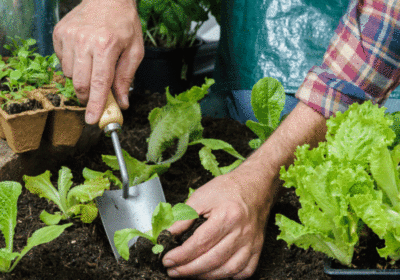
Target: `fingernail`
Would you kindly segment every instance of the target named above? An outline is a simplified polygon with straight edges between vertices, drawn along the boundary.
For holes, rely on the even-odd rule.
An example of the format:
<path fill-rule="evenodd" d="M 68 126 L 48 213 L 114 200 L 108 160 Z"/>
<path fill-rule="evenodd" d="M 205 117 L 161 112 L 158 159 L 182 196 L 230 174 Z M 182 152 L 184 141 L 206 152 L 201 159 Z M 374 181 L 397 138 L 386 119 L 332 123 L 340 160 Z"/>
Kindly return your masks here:
<path fill-rule="evenodd" d="M 85 119 L 86 123 L 89 124 L 94 124 L 95 122 L 93 113 L 89 112 L 86 112 Z"/>
<path fill-rule="evenodd" d="M 119 106 L 122 108 L 128 108 L 129 106 L 129 99 L 127 95 L 123 95 L 122 97 L 121 95 L 119 102 Z"/>
<path fill-rule="evenodd" d="M 175 265 L 175 264 L 172 260 L 168 259 L 163 261 L 163 265 L 166 267 L 171 267 Z"/>
<path fill-rule="evenodd" d="M 179 276 L 179 274 L 176 270 L 172 269 L 173 270 L 168 270 L 168 275 L 171 277 L 175 277 Z"/>

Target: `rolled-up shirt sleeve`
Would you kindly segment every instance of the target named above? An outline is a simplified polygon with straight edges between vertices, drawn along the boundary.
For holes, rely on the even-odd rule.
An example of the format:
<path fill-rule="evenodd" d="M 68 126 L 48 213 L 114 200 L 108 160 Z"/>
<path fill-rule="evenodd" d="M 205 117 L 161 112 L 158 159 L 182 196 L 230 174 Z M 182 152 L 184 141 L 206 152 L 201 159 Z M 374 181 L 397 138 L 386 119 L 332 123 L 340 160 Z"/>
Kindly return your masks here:
<path fill-rule="evenodd" d="M 296 93 L 297 98 L 327 118 L 339 111 L 345 111 L 352 103 L 370 100 L 374 103 L 383 104 L 390 94 L 399 84 L 400 66 L 400 1 L 354 1 L 350 2 L 349 8 L 340 21 L 320 66 L 314 66 L 308 73 L 304 81 Z"/>

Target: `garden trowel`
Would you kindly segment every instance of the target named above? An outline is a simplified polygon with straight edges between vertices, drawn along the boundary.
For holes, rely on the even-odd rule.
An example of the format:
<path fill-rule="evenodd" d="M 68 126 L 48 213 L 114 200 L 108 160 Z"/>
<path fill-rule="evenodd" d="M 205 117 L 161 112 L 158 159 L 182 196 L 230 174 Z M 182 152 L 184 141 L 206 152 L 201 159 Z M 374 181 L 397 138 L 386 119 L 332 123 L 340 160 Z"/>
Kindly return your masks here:
<path fill-rule="evenodd" d="M 165 196 L 160 181 L 158 177 L 135 186 L 130 186 L 129 176 L 118 137 L 118 133 L 121 129 L 123 121 L 122 113 L 111 92 L 108 95 L 106 106 L 102 116 L 99 122 L 99 126 L 105 133 L 111 137 L 121 174 L 123 186 L 123 190 L 115 190 L 105 191 L 103 195 L 97 198 L 96 201 L 103 224 L 117 262 L 120 256 L 114 244 L 114 235 L 116 231 L 128 228 L 133 228 L 145 232 L 151 230 L 151 224 L 152 214 L 159 202 L 165 202 Z M 137 238 L 130 240 L 129 246 L 133 245 Z"/>

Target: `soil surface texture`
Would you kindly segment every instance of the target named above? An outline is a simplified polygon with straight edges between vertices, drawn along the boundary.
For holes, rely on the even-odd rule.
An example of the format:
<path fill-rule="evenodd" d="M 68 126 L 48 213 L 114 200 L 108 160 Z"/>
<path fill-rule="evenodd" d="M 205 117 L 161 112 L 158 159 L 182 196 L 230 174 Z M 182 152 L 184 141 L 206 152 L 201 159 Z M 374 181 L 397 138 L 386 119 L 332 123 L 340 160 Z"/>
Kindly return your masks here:
<path fill-rule="evenodd" d="M 138 264 L 134 251 L 129 261 L 116 261 L 106 236 L 101 220 L 98 216 L 92 224 L 84 224 L 77 220 L 72 220 L 73 224 L 60 237 L 49 243 L 35 247 L 23 258 L 11 274 L 0 274 L 0 279 L 8 280 L 25 279 L 33 280 L 40 279 L 57 279 L 61 280 L 94 279 L 100 280 L 111 279 L 169 279 L 162 267 L 153 271 L 153 267 Z M 280 213 L 295 219 L 299 203 L 294 191 L 289 191 L 278 200 L 271 214 L 262 254 L 257 271 L 251 279 L 331 279 L 323 273 L 324 256 L 312 250 L 303 250 L 296 247 L 287 248 L 286 243 L 276 238 L 279 233 L 274 220 L 275 214 Z M 120 136 L 121 146 L 137 159 L 144 161 L 147 150 L 146 138 L 151 134 L 147 117 L 150 111 L 165 104 L 165 96 L 160 94 L 146 95 L 131 96 L 131 108 L 124 112 L 125 122 Z M 160 176 L 167 201 L 172 204 L 183 202 L 187 197 L 189 187 L 195 189 L 212 179 L 212 175 L 201 166 L 199 158 L 199 147 L 190 146 L 182 159 L 172 164 L 169 170 Z M 50 212 L 58 211 L 55 205 L 29 192 L 24 188 L 18 203 L 18 215 L 15 238 L 14 251 L 20 252 L 26 244 L 26 240 L 36 230 L 44 226 L 38 217 L 42 210 Z M 248 156 L 252 151 L 247 142 L 256 137 L 245 125 L 230 119 L 216 119 L 204 117 L 202 123 L 204 130 L 203 137 L 220 139 L 230 143 L 242 156 Z M 74 183 L 79 184 L 83 182 L 82 171 L 84 167 L 104 172 L 108 167 L 101 161 L 101 155 L 114 155 L 111 139 L 104 136 L 91 150 L 67 160 L 63 164 L 72 170 Z M 234 158 L 227 154 L 214 152 L 222 167 L 233 163 Z M 55 186 L 58 176 L 58 171 L 61 166 L 55 166 L 51 178 Z M 4 247 L 4 240 L 1 236 L 0 248 Z M 183 242 L 182 238 L 177 242 Z"/>
<path fill-rule="evenodd" d="M 5 104 L 4 108 L 3 108 L 9 115 L 22 113 L 23 112 L 32 110 L 43 109 L 43 108 L 42 104 L 38 101 L 34 99 L 27 99 L 26 101 L 20 102 L 13 102 Z"/>

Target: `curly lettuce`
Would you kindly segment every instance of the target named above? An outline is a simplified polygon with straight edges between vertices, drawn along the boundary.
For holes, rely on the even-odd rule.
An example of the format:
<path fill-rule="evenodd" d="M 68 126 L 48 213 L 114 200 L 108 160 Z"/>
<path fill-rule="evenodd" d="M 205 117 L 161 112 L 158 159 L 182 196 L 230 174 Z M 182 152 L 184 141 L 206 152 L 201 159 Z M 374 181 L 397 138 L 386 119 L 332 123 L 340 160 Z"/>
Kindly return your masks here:
<path fill-rule="evenodd" d="M 400 258 L 400 215 L 399 176 L 398 165 L 400 161 L 400 147 L 396 146 L 392 149 L 396 137 L 393 127 L 393 118 L 385 114 L 385 109 L 368 101 L 362 104 L 352 104 L 345 113 L 338 112 L 336 116 L 327 120 L 327 127 L 326 142 L 321 142 L 315 149 L 310 149 L 309 144 L 298 147 L 295 153 L 296 159 L 288 169 L 281 168 L 281 179 L 285 181 L 284 186 L 288 188 L 294 187 L 301 203 L 301 208 L 298 213 L 299 222 L 291 220 L 278 213 L 276 217 L 276 223 L 282 231 L 277 238 L 305 249 L 312 247 L 315 251 L 320 251 L 346 265 L 351 265 L 354 248 L 358 242 L 361 229 L 366 225 L 385 242 L 385 247 L 378 249 L 379 256 L 396 260 Z"/>

